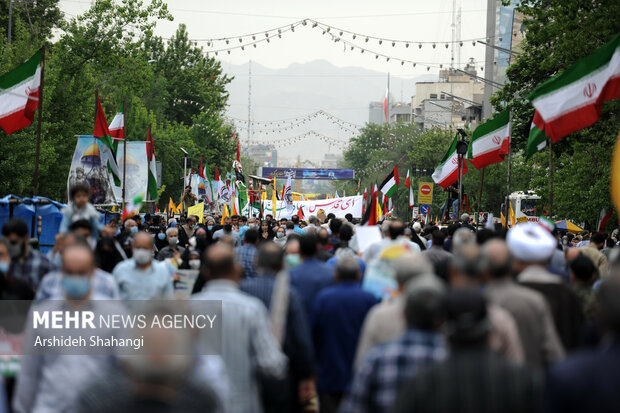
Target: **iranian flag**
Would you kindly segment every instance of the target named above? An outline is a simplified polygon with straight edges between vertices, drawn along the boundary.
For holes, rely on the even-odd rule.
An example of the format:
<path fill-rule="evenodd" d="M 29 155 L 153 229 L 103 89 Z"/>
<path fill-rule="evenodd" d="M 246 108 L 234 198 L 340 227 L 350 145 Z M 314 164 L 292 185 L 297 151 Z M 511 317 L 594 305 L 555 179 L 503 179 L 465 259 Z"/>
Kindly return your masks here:
<path fill-rule="evenodd" d="M 615 36 L 612 40 L 585 58 L 575 63 L 565 71 L 548 80 L 536 88 L 528 97 L 544 122 L 544 132 L 556 142 L 571 133 L 591 125 L 598 121 L 603 103 L 620 97 L 620 34 Z"/>
<path fill-rule="evenodd" d="M 124 110 L 123 104 L 118 109 L 116 114 L 109 126 L 110 137 L 111 136 L 113 140 L 120 140 L 120 141 L 124 140 L 125 133 Z"/>
<path fill-rule="evenodd" d="M 0 77 L 0 126 L 7 135 L 20 130 L 32 124 L 37 107 L 40 90 L 42 59 L 42 50 L 40 50 L 23 64 Z"/>
<path fill-rule="evenodd" d="M 399 179 L 398 175 L 397 166 L 395 166 L 393 171 L 387 176 L 380 186 L 379 189 L 386 197 L 390 197 L 396 192 L 397 186 L 399 183 Z"/>
<path fill-rule="evenodd" d="M 122 219 L 123 221 L 139 212 L 143 202 L 143 196 L 144 195 L 140 194 L 128 202 L 127 203 L 122 213 Z"/>
<path fill-rule="evenodd" d="M 408 168 L 405 182 L 405 186 L 408 188 L 412 187 L 411 186 L 410 177 L 410 172 Z"/>
<path fill-rule="evenodd" d="M 469 147 L 468 158 L 473 165 L 478 169 L 503 161 L 505 156 L 509 152 L 510 134 L 509 110 L 507 109 L 494 118 L 477 127 L 473 133 Z"/>
<path fill-rule="evenodd" d="M 149 125 L 147 136 L 146 148 L 147 154 L 147 159 L 149 164 L 148 177 L 148 190 L 149 196 L 151 200 L 157 200 L 158 195 L 156 164 L 154 152 L 154 148 L 153 139 L 151 131 L 151 126 Z"/>
<path fill-rule="evenodd" d="M 545 128 L 544 123 L 538 111 L 535 111 L 533 119 L 531 124 L 526 150 L 526 159 L 528 159 L 534 154 L 540 151 L 547 146 L 547 136 L 545 135 L 544 128 Z"/>
<path fill-rule="evenodd" d="M 458 155 L 456 149 L 458 139 L 456 135 L 450 147 L 442 159 L 432 175 L 434 182 L 444 188 L 446 188 L 458 180 Z M 463 175 L 467 172 L 467 162 L 463 159 L 462 171 Z"/>

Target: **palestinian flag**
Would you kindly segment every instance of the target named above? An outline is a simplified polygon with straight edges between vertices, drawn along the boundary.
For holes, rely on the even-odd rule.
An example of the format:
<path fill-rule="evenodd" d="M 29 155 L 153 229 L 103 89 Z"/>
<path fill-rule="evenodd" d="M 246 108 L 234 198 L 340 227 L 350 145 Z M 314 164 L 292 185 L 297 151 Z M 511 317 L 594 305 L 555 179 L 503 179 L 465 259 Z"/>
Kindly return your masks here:
<path fill-rule="evenodd" d="M 116 114 L 109 126 L 110 135 L 114 141 L 120 141 L 124 140 L 125 132 L 124 106 L 122 104 L 118 109 Z"/>
<path fill-rule="evenodd" d="M 603 103 L 620 97 L 620 33 L 609 42 L 585 58 L 580 60 L 563 72 L 546 81 L 535 89 L 528 97 L 544 122 L 544 132 L 556 142 L 571 133 L 591 125 L 598 121 Z"/>
<path fill-rule="evenodd" d="M 544 128 L 545 128 L 544 123 L 538 111 L 535 111 L 533 119 L 531 123 L 530 131 L 527 144 L 526 151 L 526 159 L 528 159 L 534 154 L 540 151 L 547 146 L 547 136 L 545 135 Z"/>
<path fill-rule="evenodd" d="M 148 191 L 150 199 L 155 201 L 158 197 L 158 189 L 157 180 L 156 163 L 154 153 L 154 148 L 153 139 L 151 131 L 151 126 L 149 125 L 147 136 L 146 148 L 147 154 L 147 159 L 149 164 L 148 177 Z"/>
<path fill-rule="evenodd" d="M 123 221 L 130 217 L 134 216 L 135 214 L 139 213 L 141 207 L 143 202 L 143 195 L 141 194 L 131 200 L 126 204 L 124 209 L 122 213 L 122 219 Z"/>
<path fill-rule="evenodd" d="M 397 166 L 395 166 L 393 171 L 387 176 L 378 189 L 387 197 L 391 197 L 396 192 L 397 186 L 399 183 L 399 179 L 398 175 Z"/>
<path fill-rule="evenodd" d="M 16 68 L 0 77 L 0 126 L 7 135 L 20 130 L 32 124 L 37 107 L 39 103 L 42 63 L 42 50 L 40 50 L 24 63 Z"/>
<path fill-rule="evenodd" d="M 468 151 L 468 158 L 473 165 L 478 169 L 503 161 L 505 156 L 509 152 L 510 136 L 510 126 L 509 122 L 510 118 L 509 110 L 507 109 L 494 118 L 477 127 L 473 133 Z"/>
<path fill-rule="evenodd" d="M 96 111 L 93 135 L 100 140 L 104 145 L 99 148 L 104 152 L 102 155 L 102 159 L 107 159 L 107 166 L 108 170 L 112 175 L 115 186 L 121 186 L 121 172 L 116 161 L 116 149 L 111 138 L 106 118 L 100 102 L 97 90 L 95 90 L 96 104 Z"/>
<path fill-rule="evenodd" d="M 298 211 L 297 210 L 297 215 L 301 221 L 302 220 L 304 219 L 303 207 L 304 206 L 300 205 Z"/>
<path fill-rule="evenodd" d="M 456 135 L 450 147 L 442 159 L 432 175 L 434 182 L 444 188 L 446 188 L 458 180 L 458 155 L 456 149 L 458 139 Z M 464 156 L 462 170 L 463 175 L 465 175 L 467 171 L 467 163 Z"/>

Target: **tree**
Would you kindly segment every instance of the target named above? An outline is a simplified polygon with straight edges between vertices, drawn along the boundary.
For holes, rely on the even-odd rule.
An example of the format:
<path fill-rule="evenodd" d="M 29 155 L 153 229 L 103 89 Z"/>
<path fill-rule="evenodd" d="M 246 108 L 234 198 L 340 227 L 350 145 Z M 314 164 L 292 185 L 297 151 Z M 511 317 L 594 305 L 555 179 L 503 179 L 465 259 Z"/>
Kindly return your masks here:
<path fill-rule="evenodd" d="M 567 68 L 607 42 L 620 31 L 620 20 L 609 16 L 618 16 L 620 12 L 620 3 L 612 0 L 603 0 L 594 2 L 582 0 L 524 0 L 517 9 L 526 16 L 524 23 L 526 37 L 521 46 L 523 50 L 507 71 L 508 82 L 492 99 L 498 111 L 508 105 L 512 107 L 513 119 L 512 148 L 516 153 L 524 149 L 534 111 L 526 97 L 536 86 Z M 554 193 L 553 214 L 559 218 L 571 218 L 579 222 L 595 222 L 601 207 L 609 209 L 611 204 L 608 188 L 611 151 L 617 135 L 617 126 L 620 122 L 620 103 L 616 101 L 605 104 L 601 118 L 596 124 L 568 136 L 553 146 L 554 168 Z M 516 160 L 531 168 L 532 173 L 519 189 L 536 189 L 544 202 L 548 202 L 548 149 L 527 162 L 517 156 Z"/>

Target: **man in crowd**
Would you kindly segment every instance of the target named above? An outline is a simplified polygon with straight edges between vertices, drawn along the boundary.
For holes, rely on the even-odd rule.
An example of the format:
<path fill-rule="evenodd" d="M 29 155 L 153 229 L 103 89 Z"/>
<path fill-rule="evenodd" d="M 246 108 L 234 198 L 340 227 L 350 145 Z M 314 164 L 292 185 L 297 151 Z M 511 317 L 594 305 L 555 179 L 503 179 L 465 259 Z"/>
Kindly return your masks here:
<path fill-rule="evenodd" d="M 91 291 L 93 291 L 93 296 L 105 299 L 116 300 L 120 298 L 118 286 L 112 275 L 96 267 L 95 268 L 89 282 Z M 63 269 L 58 267 L 58 270 L 48 273 L 39 285 L 36 294 L 36 300 L 59 299 L 63 299 L 65 292 L 62 285 L 68 281 L 63 276 Z M 64 251 L 76 245 L 91 248 L 82 236 L 71 232 L 64 235 L 63 240 L 62 247 L 59 251 L 61 258 L 63 258 L 63 268 L 64 266 Z"/>
<path fill-rule="evenodd" d="M 260 299 L 269 311 L 273 331 L 277 331 L 281 328 L 279 320 L 285 325 L 285 330 L 281 331 L 284 353 L 289 359 L 289 370 L 284 392 L 270 391 L 271 398 L 270 402 L 279 406 L 287 411 L 297 411 L 297 406 L 308 403 L 316 393 L 315 382 L 314 350 L 310 330 L 309 322 L 305 312 L 301 298 L 294 287 L 285 288 L 284 279 L 288 279 L 288 275 L 281 272 L 283 268 L 283 249 L 272 242 L 265 242 L 259 247 L 256 265 L 257 269 L 257 277 L 247 278 L 240 283 L 240 290 Z M 274 401 L 273 396 L 279 393 L 281 397 Z"/>
<path fill-rule="evenodd" d="M 483 246 L 482 252 L 488 280 L 486 293 L 489 300 L 505 309 L 513 316 L 518 328 L 526 362 L 536 368 L 544 368 L 564 358 L 564 350 L 556 330 L 551 312 L 545 299 L 540 293 L 516 283 L 512 277 L 513 258 L 505 242 L 498 239 L 492 239 Z"/>
<path fill-rule="evenodd" d="M 29 245 L 28 226 L 24 221 L 18 218 L 13 218 L 5 223 L 2 228 L 2 235 L 9 241 L 9 253 L 11 257 L 11 262 L 9 271 L 12 276 L 29 284 L 31 288 L 36 289 L 44 276 L 46 274 L 54 269 L 53 264 L 40 252 L 34 249 Z"/>
<path fill-rule="evenodd" d="M 178 245 L 179 243 L 178 231 L 177 227 L 171 227 L 166 230 L 166 238 L 168 242 L 168 246 L 161 249 L 157 255 L 157 261 L 163 261 L 171 258 L 180 259 L 186 249 Z"/>
<path fill-rule="evenodd" d="M 399 287 L 397 296 L 388 298 L 372 308 L 365 319 L 360 336 L 354 365 L 359 366 L 370 349 L 379 344 L 394 340 L 401 336 L 406 329 L 405 310 L 405 286 L 411 280 L 420 275 L 433 273 L 433 265 L 420 254 L 406 253 L 398 260 L 395 270 L 395 276 Z"/>
<path fill-rule="evenodd" d="M 376 299 L 374 295 L 362 289 L 359 281 L 361 274 L 359 263 L 355 257 L 344 256 L 337 262 L 336 273 L 336 285 L 322 289 L 317 295 L 312 308 L 311 321 L 318 366 L 318 387 L 320 398 L 321 412 L 336 412 L 343 394 L 344 394 L 352 377 L 354 356 L 363 322 L 370 308 L 376 304 Z"/>
<path fill-rule="evenodd" d="M 423 368 L 446 357 L 447 351 L 445 341 L 439 329 L 444 320 L 444 299 L 446 292 L 445 284 L 433 274 L 417 275 L 406 284 L 404 312 L 407 326 L 405 333 L 398 339 L 375 347 L 369 351 L 356 372 L 349 395 L 343 403 L 342 413 L 387 413 L 393 411 L 399 387 Z"/>
<path fill-rule="evenodd" d="M 178 230 L 179 244 L 186 249 L 189 245 L 189 241 L 194 235 L 196 227 L 198 221 L 198 217 L 194 215 L 189 215 L 186 220 L 186 223 L 180 226 Z"/>
<path fill-rule="evenodd" d="M 410 382 L 401 387 L 394 411 L 399 413 L 412 412 L 443 412 L 490 413 L 501 412 L 532 413 L 540 410 L 542 384 L 539 376 L 527 366 L 517 366 L 494 354 L 488 347 L 489 343 L 490 322 L 488 318 L 486 302 L 480 292 L 472 289 L 457 289 L 449 293 L 446 302 L 446 330 L 450 346 L 450 355 L 446 360 L 435 364 L 415 375 Z"/>
<path fill-rule="evenodd" d="M 243 245 L 236 247 L 234 252 L 237 260 L 242 266 L 243 270 L 243 278 L 249 278 L 256 277 L 257 275 L 256 267 L 257 251 L 257 247 L 259 239 L 259 235 L 256 229 L 252 228 L 245 231 Z"/>
<path fill-rule="evenodd" d="M 443 246 L 446 236 L 444 231 L 438 229 L 432 232 L 432 246 L 422 253 L 433 265 L 435 270 L 435 274 L 444 280 L 448 281 L 448 264 L 452 257 L 451 253 L 444 250 Z"/>
<path fill-rule="evenodd" d="M 146 300 L 159 298 L 162 299 L 171 298 L 173 295 L 173 284 L 171 270 L 168 263 L 153 260 L 153 239 L 147 232 L 140 232 L 134 237 L 132 258 L 126 260 L 118 264 L 114 269 L 113 274 L 118 284 L 121 299 L 126 300 Z"/>
<path fill-rule="evenodd" d="M 256 298 L 243 293 L 239 289 L 242 269 L 235 261 L 233 249 L 221 243 L 216 243 L 207 250 L 206 262 L 202 276 L 208 279 L 201 293 L 192 296 L 196 300 L 222 300 L 222 354 L 233 386 L 228 404 L 233 412 L 261 412 L 259 377 L 281 379 L 285 376 L 287 365 L 287 358 L 281 351 L 270 329 L 266 307 Z"/>
<path fill-rule="evenodd" d="M 311 314 L 315 298 L 320 290 L 333 284 L 334 283 L 333 270 L 331 267 L 317 259 L 317 252 L 318 246 L 316 234 L 308 233 L 299 239 L 299 247 L 302 263 L 290 269 L 291 283 L 297 290 L 301 294 L 305 309 L 307 314 Z"/>
<path fill-rule="evenodd" d="M 96 355 L 60 355 L 51 350 L 42 354 L 32 354 L 23 356 L 13 403 L 14 411 L 18 413 L 71 411 L 80 392 L 89 381 L 98 377 L 105 368 L 113 362 L 110 356 Z M 109 297 L 97 297 L 97 292 L 91 289 L 95 270 L 94 255 L 88 246 L 75 244 L 65 249 L 63 253 L 62 284 L 63 294 L 61 301 L 49 301 L 51 308 L 61 310 L 69 308 L 78 311 L 85 308 L 92 311 L 98 308 L 94 300 Z M 55 334 L 53 329 L 44 329 L 39 333 L 45 336 Z M 100 328 L 98 332 L 102 337 L 106 336 Z"/>
<path fill-rule="evenodd" d="M 214 232 L 213 236 L 213 240 L 217 242 L 220 238 L 227 237 L 233 238 L 232 239 L 235 247 L 239 246 L 241 242 L 238 233 L 233 230 L 232 220 L 230 217 L 226 217 L 222 228 Z"/>

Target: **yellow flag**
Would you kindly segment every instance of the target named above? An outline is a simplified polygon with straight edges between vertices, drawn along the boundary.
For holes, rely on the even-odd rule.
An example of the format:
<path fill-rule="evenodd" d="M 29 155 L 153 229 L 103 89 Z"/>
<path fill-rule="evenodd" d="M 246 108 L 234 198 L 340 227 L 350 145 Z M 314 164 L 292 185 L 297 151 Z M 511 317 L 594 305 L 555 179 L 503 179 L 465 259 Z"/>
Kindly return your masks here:
<path fill-rule="evenodd" d="M 199 217 L 199 221 L 200 223 L 204 223 L 204 202 L 199 203 L 199 204 L 189 207 L 187 212 L 187 216 L 194 215 Z"/>
<path fill-rule="evenodd" d="M 169 200 L 168 210 L 168 214 L 172 214 L 176 213 L 176 208 L 174 202 L 173 203 L 171 196 Z"/>
<path fill-rule="evenodd" d="M 501 223 L 504 228 L 506 225 L 506 220 L 503 214 L 503 211 L 501 211 L 500 214 Z"/>
<path fill-rule="evenodd" d="M 222 214 L 221 224 L 224 225 L 224 219 L 228 217 L 229 216 L 229 212 L 228 209 L 227 204 L 224 204 L 224 208 Z"/>
<path fill-rule="evenodd" d="M 181 214 L 183 210 L 183 206 L 182 202 L 178 204 L 175 210 L 177 211 L 175 212 Z"/>
<path fill-rule="evenodd" d="M 620 133 L 619 133 L 613 154 L 612 161 L 610 183 L 611 181 L 611 197 L 616 209 L 616 211 L 620 211 L 620 143 Z"/>
<path fill-rule="evenodd" d="M 509 213 L 510 223 L 511 227 L 515 225 L 516 221 L 515 214 L 512 205 L 512 203 L 509 203 Z"/>
<path fill-rule="evenodd" d="M 380 203 L 377 199 L 376 206 L 377 207 L 376 214 L 377 219 L 379 222 L 382 218 L 382 210 L 380 204 Z"/>

